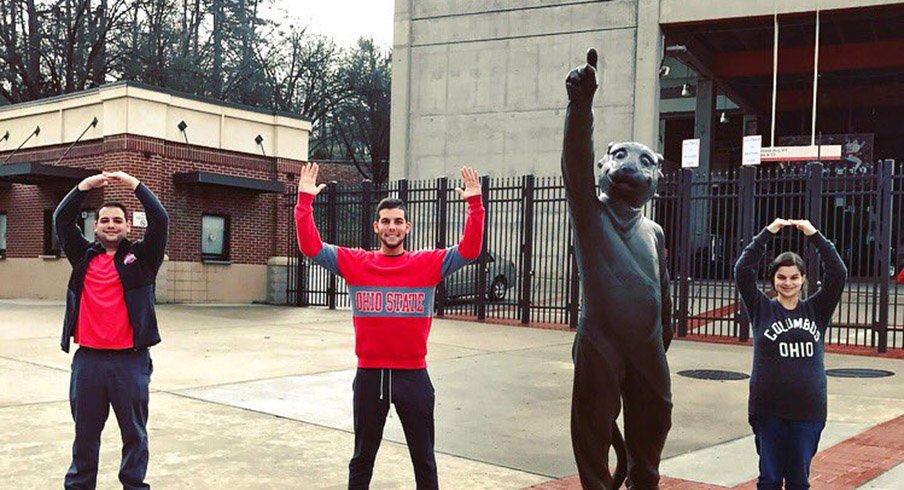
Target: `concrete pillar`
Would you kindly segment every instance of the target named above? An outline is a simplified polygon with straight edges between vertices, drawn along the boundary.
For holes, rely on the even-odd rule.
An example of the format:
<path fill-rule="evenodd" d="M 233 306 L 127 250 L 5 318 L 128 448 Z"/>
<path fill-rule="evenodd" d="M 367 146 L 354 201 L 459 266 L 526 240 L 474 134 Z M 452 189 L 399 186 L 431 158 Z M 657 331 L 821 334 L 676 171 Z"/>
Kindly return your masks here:
<path fill-rule="evenodd" d="M 714 120 L 716 104 L 715 87 L 712 80 L 700 78 L 696 85 L 696 96 L 694 137 L 701 139 L 700 148 L 700 171 L 711 171 L 711 163 L 714 135 Z"/>
<path fill-rule="evenodd" d="M 266 300 L 268 304 L 272 304 L 283 305 L 287 304 L 288 270 L 288 265 L 289 259 L 285 256 L 275 256 L 268 259 L 267 266 L 267 289 Z"/>
<path fill-rule="evenodd" d="M 395 180 L 409 177 L 409 134 L 411 70 L 411 19 L 412 11 L 411 6 L 412 0 L 395 0 L 394 17 L 394 32 L 392 56 L 391 111 L 389 179 Z"/>
<path fill-rule="evenodd" d="M 634 109 L 632 138 L 652 148 L 657 148 L 659 139 L 659 106 L 660 86 L 658 72 L 663 49 L 662 42 L 662 34 L 660 28 L 660 0 L 638 0 L 637 7 L 637 24 L 636 33 Z"/>
<path fill-rule="evenodd" d="M 756 114 L 746 114 L 746 112 L 743 116 L 743 124 L 742 129 L 744 137 L 745 136 L 755 135 L 758 134 L 758 120 Z"/>
<path fill-rule="evenodd" d="M 716 96 L 714 83 L 708 79 L 700 78 L 696 83 L 695 124 L 694 137 L 700 139 L 700 145 L 699 172 L 704 175 L 713 169 L 711 165 L 715 125 Z M 692 202 L 691 221 L 691 238 L 692 250 L 696 251 L 710 243 L 710 212 L 709 199 L 699 199 Z M 692 190 L 692 196 L 703 196 L 708 190 L 702 186 L 695 186 Z"/>

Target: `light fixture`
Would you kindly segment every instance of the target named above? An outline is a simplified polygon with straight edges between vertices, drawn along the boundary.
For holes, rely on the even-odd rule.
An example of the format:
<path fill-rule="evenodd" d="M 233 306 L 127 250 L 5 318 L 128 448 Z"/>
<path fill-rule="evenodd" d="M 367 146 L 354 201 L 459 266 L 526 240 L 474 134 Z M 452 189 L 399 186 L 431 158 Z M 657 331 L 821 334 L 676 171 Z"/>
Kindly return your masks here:
<path fill-rule="evenodd" d="M 721 104 L 718 102 L 721 102 L 717 93 L 716 110 L 720 112 L 719 124 L 729 124 L 730 120 L 727 114 L 727 109 L 730 108 L 730 101 L 724 91 L 722 93 Z M 722 105 L 722 109 L 719 109 L 718 105 Z"/>
<path fill-rule="evenodd" d="M 685 80 L 682 86 L 681 94 L 680 92 L 681 97 L 688 97 L 692 95 L 689 89 L 689 81 L 690 67 L 687 65 L 685 65 L 686 72 L 685 73 Z"/>
<path fill-rule="evenodd" d="M 665 63 L 667 54 L 668 48 L 666 48 L 666 53 L 664 53 L 660 61 L 658 72 L 658 78 L 662 79 L 668 76 L 670 72 L 670 67 Z M 666 39 L 664 33 L 661 37 L 661 41 L 663 45 L 665 45 Z"/>
<path fill-rule="evenodd" d="M 658 74 L 659 78 L 664 78 L 668 76 L 670 72 L 670 68 L 669 66 L 665 64 L 664 58 L 659 67 Z"/>
<path fill-rule="evenodd" d="M 261 151 L 262 155 L 266 156 L 266 153 L 262 143 L 264 139 L 259 133 L 254 139 Z"/>
<path fill-rule="evenodd" d="M 188 138 L 186 130 L 188 126 L 186 122 L 182 119 L 177 125 L 177 127 L 182 134 L 186 145 L 190 145 Z"/>

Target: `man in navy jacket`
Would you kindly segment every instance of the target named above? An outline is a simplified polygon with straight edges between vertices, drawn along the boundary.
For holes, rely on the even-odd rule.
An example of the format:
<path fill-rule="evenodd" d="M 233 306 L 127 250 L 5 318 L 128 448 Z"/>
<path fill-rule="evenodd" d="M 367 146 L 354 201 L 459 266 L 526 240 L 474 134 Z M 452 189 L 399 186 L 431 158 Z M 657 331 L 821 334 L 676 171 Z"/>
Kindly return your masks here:
<path fill-rule="evenodd" d="M 71 337 L 80 346 L 73 358 L 70 385 L 70 404 L 75 426 L 72 463 L 65 477 L 65 489 L 94 489 L 96 484 L 101 433 L 112 405 L 122 436 L 123 446 L 119 478 L 125 490 L 150 488 L 144 481 L 148 463 L 147 422 L 150 378 L 153 368 L 148 348 L 160 342 L 154 308 L 156 275 L 162 263 L 167 239 L 168 215 L 156 196 L 134 177 L 123 172 L 105 172 L 85 179 L 63 199 L 53 216 L 62 248 L 73 269 L 68 285 L 65 316 L 61 341 L 61 348 L 68 353 Z M 104 203 L 98 211 L 94 231 L 96 240 L 90 243 L 76 224 L 89 191 L 116 183 L 126 185 L 133 190 L 147 213 L 148 224 L 143 240 L 133 243 L 126 238 L 131 229 L 126 206 L 115 202 Z"/>

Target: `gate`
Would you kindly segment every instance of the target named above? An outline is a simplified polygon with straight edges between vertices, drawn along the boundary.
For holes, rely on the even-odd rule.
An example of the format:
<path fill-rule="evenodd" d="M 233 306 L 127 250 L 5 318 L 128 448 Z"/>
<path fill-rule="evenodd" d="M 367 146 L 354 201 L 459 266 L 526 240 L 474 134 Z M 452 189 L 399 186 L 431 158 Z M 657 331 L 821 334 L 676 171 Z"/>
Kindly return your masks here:
<path fill-rule="evenodd" d="M 883 353 L 887 348 L 904 348 L 904 287 L 894 279 L 904 268 L 904 233 L 899 222 L 904 211 L 904 166 L 887 159 L 872 166 L 826 165 L 818 164 L 739 168 L 724 172 L 704 173 L 687 169 L 660 178 L 658 194 L 644 212 L 663 226 L 666 236 L 674 325 L 678 336 L 712 336 L 749 339 L 749 326 L 732 278 L 734 264 L 746 243 L 774 218 L 809 218 L 823 234 L 833 241 L 849 270 L 848 282 L 826 338 L 827 343 L 873 347 Z M 486 222 L 483 251 L 476 261 L 444 281 L 437 289 L 436 316 L 516 324 L 576 325 L 580 306 L 579 281 L 574 254 L 574 244 L 561 177 L 530 177 L 482 179 Z M 412 226 L 406 245 L 409 250 L 456 245 L 468 210 L 453 190 L 460 182 L 445 178 L 424 181 L 399 180 L 384 186 L 330 184 L 314 202 L 315 220 L 324 241 L 342 246 L 374 248 L 372 224 L 376 203 L 385 196 L 398 197 L 407 203 Z M 292 221 L 289 225 L 287 302 L 292 305 L 343 308 L 350 306 L 345 281 L 299 256 Z M 818 256 L 801 233 L 782 232 L 769 243 L 763 265 L 781 251 L 795 251 L 807 260 L 809 288 L 818 288 L 821 273 Z M 287 194 L 287 206 L 295 206 L 295 193 Z M 760 284 L 764 291 L 771 289 L 764 277 Z"/>

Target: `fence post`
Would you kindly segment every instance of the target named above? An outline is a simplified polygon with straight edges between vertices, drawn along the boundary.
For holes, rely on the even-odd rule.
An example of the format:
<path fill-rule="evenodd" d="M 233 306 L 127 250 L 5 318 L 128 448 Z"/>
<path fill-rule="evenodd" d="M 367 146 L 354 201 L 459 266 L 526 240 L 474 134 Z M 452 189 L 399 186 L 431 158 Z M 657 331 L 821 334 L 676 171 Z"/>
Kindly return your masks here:
<path fill-rule="evenodd" d="M 371 206 L 373 187 L 372 180 L 366 179 L 362 182 L 361 195 L 361 237 L 360 235 L 361 247 L 365 250 L 369 250 L 372 248 L 373 228 L 372 230 Z"/>
<path fill-rule="evenodd" d="M 754 231 L 754 211 L 756 204 L 754 201 L 753 190 L 755 184 L 756 172 L 756 168 L 752 167 L 741 167 L 740 178 L 738 181 L 738 195 L 741 207 L 740 239 L 741 251 L 753 239 Z M 743 304 L 735 310 L 735 323 L 738 329 L 738 340 L 745 343 L 750 337 L 750 316 Z M 737 288 L 733 287 L 736 300 L 738 295 Z"/>
<path fill-rule="evenodd" d="M 328 243 L 334 244 L 338 244 L 338 218 L 337 214 L 338 196 L 338 185 L 337 181 L 330 181 L 327 188 L 328 194 L 327 214 L 328 230 Z M 327 305 L 329 309 L 336 309 L 337 284 L 337 275 L 330 272 L 327 291 Z"/>
<path fill-rule="evenodd" d="M 307 291 L 308 287 L 307 275 L 308 273 L 308 265 L 307 260 L 304 256 L 299 256 L 296 261 L 296 279 L 295 298 L 294 305 L 306 307 L 310 305 L 309 296 Z"/>
<path fill-rule="evenodd" d="M 449 183 L 448 177 L 443 176 L 437 179 L 436 196 L 437 216 L 436 227 L 436 242 L 435 247 L 441 249 L 446 247 L 447 235 L 447 224 L 448 219 L 447 214 L 448 187 Z M 445 312 L 446 292 L 445 281 L 442 281 L 438 286 L 435 300 L 436 304 L 436 316 L 443 316 Z"/>
<path fill-rule="evenodd" d="M 521 291 L 520 318 L 522 324 L 528 324 L 530 320 L 530 310 L 532 302 L 532 293 L 533 259 L 532 255 L 534 210 L 534 195 L 535 179 L 534 175 L 525 175 L 522 179 L 522 201 L 523 205 L 522 244 L 521 248 L 523 265 Z"/>
<path fill-rule="evenodd" d="M 822 229 L 822 202 L 823 180 L 823 165 L 819 162 L 812 162 L 807 165 L 808 174 L 806 192 L 808 219 L 818 231 Z M 809 297 L 817 290 L 818 284 L 820 262 L 816 248 L 807 241 L 806 244 L 806 257 L 808 282 L 807 295 Z"/>
<path fill-rule="evenodd" d="M 678 275 L 679 286 L 678 291 L 678 320 L 677 331 L 678 337 L 686 337 L 688 333 L 689 303 L 689 289 L 691 257 L 690 243 L 693 226 L 691 226 L 691 194 L 693 179 L 693 171 L 689 169 L 682 169 L 680 174 L 678 198 L 678 203 L 680 210 L 680 217 L 678 225 L 679 260 Z"/>
<path fill-rule="evenodd" d="M 303 289 L 304 279 L 300 274 L 304 272 L 303 265 L 305 259 L 300 250 L 297 240 L 296 228 L 294 218 L 294 207 L 297 201 L 297 192 L 294 184 L 288 183 L 284 197 L 286 200 L 285 207 L 288 211 L 287 255 L 286 274 L 286 304 L 294 306 L 302 306 L 301 290 Z"/>
<path fill-rule="evenodd" d="M 481 177 L 482 200 L 485 211 L 484 227 L 483 231 L 481 251 L 477 261 L 477 292 L 475 302 L 477 319 L 482 320 L 486 319 L 487 287 L 486 257 L 488 245 L 489 217 L 490 212 L 489 205 L 490 179 L 485 175 Z"/>
<path fill-rule="evenodd" d="M 406 204 L 406 206 L 408 205 L 409 189 L 409 183 L 408 179 L 402 179 L 397 182 L 399 183 L 398 188 L 398 198 Z"/>
<path fill-rule="evenodd" d="M 878 257 L 879 299 L 878 321 L 874 328 L 878 335 L 878 353 L 887 353 L 889 314 L 889 281 L 890 257 L 892 233 L 892 201 L 894 160 L 889 159 L 879 162 L 878 176 L 879 226 L 877 253 Z"/>

